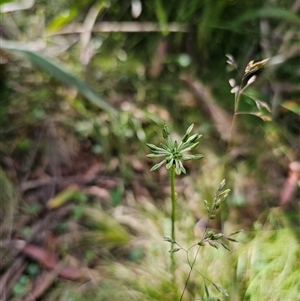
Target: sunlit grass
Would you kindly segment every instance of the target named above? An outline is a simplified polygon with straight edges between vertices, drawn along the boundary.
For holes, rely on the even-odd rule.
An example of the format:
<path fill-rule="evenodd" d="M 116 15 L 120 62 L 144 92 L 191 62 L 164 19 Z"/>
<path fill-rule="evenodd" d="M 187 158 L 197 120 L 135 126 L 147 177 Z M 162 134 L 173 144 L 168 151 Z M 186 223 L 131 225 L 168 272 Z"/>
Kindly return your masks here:
<path fill-rule="evenodd" d="M 185 252 L 180 251 L 175 253 L 177 265 L 175 283 L 170 271 L 171 261 L 168 251 L 171 245 L 163 240 L 163 236 L 170 234 L 170 222 L 165 205 L 158 205 L 147 199 L 142 198 L 133 206 L 118 206 L 111 210 L 109 215 L 105 215 L 105 224 L 110 225 L 116 229 L 102 228 L 101 238 L 105 237 L 120 227 L 129 233 L 131 239 L 127 243 L 121 242 L 117 253 L 113 251 L 107 256 L 100 256 L 94 268 L 96 272 L 92 277 L 83 284 L 73 284 L 61 285 L 52 291 L 49 297 L 56 295 L 58 290 L 62 292 L 56 300 L 70 300 L 74 301 L 97 300 L 145 300 L 176 301 L 180 298 L 189 269 Z M 221 249 L 217 250 L 209 246 L 202 248 L 199 254 L 183 300 L 205 300 L 204 282 L 200 273 L 212 280 L 228 292 L 230 300 L 236 301 L 249 300 L 297 300 L 299 291 L 297 267 L 299 263 L 299 256 L 298 243 L 293 230 L 286 225 L 283 211 L 273 209 L 264 225 L 256 223 L 254 231 L 246 231 L 237 236 L 239 243 L 229 245 L 231 251 Z M 195 221 L 192 217 L 192 209 L 183 198 L 179 198 L 177 233 L 177 241 L 185 247 L 191 245 L 199 240 L 194 234 Z M 88 248 L 91 243 L 93 250 L 102 248 L 106 241 L 95 239 L 87 244 L 86 240 L 81 247 Z M 97 216 L 103 219 L 103 214 L 94 213 L 92 224 L 97 223 Z M 217 291 L 211 288 L 210 294 L 225 300 Z M 141 251 L 140 256 L 134 258 L 129 255 L 137 249 Z M 190 258 L 194 257 L 196 249 L 191 251 Z M 112 244 L 119 245 L 114 236 Z M 228 221 L 224 230 L 231 227 Z"/>
<path fill-rule="evenodd" d="M 292 228 L 285 226 L 279 226 L 274 225 L 274 221 L 281 223 L 285 218 L 282 212 L 274 208 L 270 213 L 269 217 L 273 217 L 273 222 L 268 222 L 263 226 L 255 231 L 255 237 L 247 244 L 247 248 L 243 248 L 238 258 L 238 271 L 245 284 L 246 288 L 245 296 L 250 300 L 297 300 L 300 292 L 299 283 L 299 242 Z M 239 269 L 243 266 L 243 274 Z"/>

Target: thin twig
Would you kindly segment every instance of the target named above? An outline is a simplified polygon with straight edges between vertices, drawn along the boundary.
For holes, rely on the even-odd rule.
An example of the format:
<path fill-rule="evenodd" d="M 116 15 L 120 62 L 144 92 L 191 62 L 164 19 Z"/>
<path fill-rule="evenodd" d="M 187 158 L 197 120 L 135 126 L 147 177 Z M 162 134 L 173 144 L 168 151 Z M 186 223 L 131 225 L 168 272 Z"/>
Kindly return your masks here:
<path fill-rule="evenodd" d="M 23 256 L 22 256 L 15 260 L 11 266 L 0 279 L 0 300 L 7 300 L 10 294 L 10 292 L 13 286 L 26 267 L 28 265 L 27 264 Z"/>
<path fill-rule="evenodd" d="M 160 32 L 164 31 L 173 32 L 187 32 L 187 25 L 185 24 L 175 22 L 166 24 L 163 26 L 157 23 L 153 22 L 97 22 L 90 31 L 93 32 Z M 74 23 L 66 26 L 62 29 L 53 33 L 49 32 L 48 35 L 49 36 L 64 34 L 68 34 L 81 33 L 87 32 L 85 26 L 79 23 Z"/>
<path fill-rule="evenodd" d="M 81 176 L 59 177 L 51 177 L 47 178 L 28 181 L 21 183 L 19 187 L 21 192 L 24 192 L 31 189 L 35 189 L 43 186 L 57 184 L 62 184 L 64 185 L 70 183 L 79 183 L 84 184 L 99 180 L 114 180 L 119 181 L 120 179 L 121 178 L 104 176 L 94 175 L 89 175 L 87 176 Z"/>

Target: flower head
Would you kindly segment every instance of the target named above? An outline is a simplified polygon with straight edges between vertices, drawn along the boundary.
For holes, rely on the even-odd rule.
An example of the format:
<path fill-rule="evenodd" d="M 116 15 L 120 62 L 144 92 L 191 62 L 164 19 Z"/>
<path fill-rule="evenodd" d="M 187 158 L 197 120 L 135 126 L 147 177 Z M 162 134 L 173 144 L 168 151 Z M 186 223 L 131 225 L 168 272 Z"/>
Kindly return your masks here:
<path fill-rule="evenodd" d="M 166 144 L 161 143 L 159 147 L 152 144 L 146 144 L 152 153 L 147 155 L 148 158 L 153 159 L 159 157 L 165 157 L 160 163 L 154 165 L 151 169 L 151 171 L 156 170 L 166 163 L 166 168 L 169 169 L 174 165 L 176 174 L 187 173 L 182 163 L 182 160 L 186 161 L 194 159 L 200 159 L 204 156 L 200 154 L 193 155 L 184 153 L 194 150 L 197 146 L 202 135 L 196 134 L 190 135 L 194 125 L 192 124 L 187 130 L 180 143 L 171 139 L 170 134 L 169 128 L 165 125 L 163 129 L 163 136 L 166 141 Z"/>

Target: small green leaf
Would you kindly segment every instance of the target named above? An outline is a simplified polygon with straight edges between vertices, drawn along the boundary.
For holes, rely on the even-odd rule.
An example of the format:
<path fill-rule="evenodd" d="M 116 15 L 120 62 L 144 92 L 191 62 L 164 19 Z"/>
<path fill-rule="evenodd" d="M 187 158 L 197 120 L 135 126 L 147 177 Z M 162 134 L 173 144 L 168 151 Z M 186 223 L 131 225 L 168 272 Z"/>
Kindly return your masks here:
<path fill-rule="evenodd" d="M 222 295 L 226 297 L 229 297 L 229 295 L 226 290 L 222 290 Z"/>
<path fill-rule="evenodd" d="M 218 191 L 222 191 L 226 184 L 226 182 L 224 178 L 219 185 L 218 190 Z"/>
<path fill-rule="evenodd" d="M 152 154 L 148 154 L 146 157 L 150 159 L 153 159 L 158 157 L 160 155 Z"/>
<path fill-rule="evenodd" d="M 195 157 L 192 159 L 198 160 L 203 158 L 204 156 L 201 154 L 197 154 L 193 156 Z"/>
<path fill-rule="evenodd" d="M 204 200 L 204 205 L 206 210 L 209 211 L 210 211 L 210 210 L 207 200 Z"/>
<path fill-rule="evenodd" d="M 153 144 L 146 143 L 148 144 L 146 145 L 150 148 L 151 152 L 155 154 L 160 155 L 160 154 L 165 155 L 169 154 L 169 151 L 166 150 Z"/>
<path fill-rule="evenodd" d="M 207 231 L 204 238 L 207 239 L 207 238 L 211 238 L 214 234 L 214 232 L 210 230 L 208 231 Z"/>
<path fill-rule="evenodd" d="M 157 164 L 153 166 L 150 170 L 150 171 L 154 171 L 158 169 L 164 164 L 166 160 L 164 158 L 164 160 Z"/>
<path fill-rule="evenodd" d="M 186 133 L 183 137 L 182 139 L 182 143 L 186 143 L 188 139 L 189 135 L 189 134 Z"/>
<path fill-rule="evenodd" d="M 167 163 L 166 168 L 169 169 L 170 169 L 174 163 L 174 159 L 172 159 Z"/>
<path fill-rule="evenodd" d="M 218 197 L 223 197 L 225 199 L 228 195 L 231 190 L 229 189 L 227 189 L 225 190 L 219 194 L 218 193 Z"/>
<path fill-rule="evenodd" d="M 176 242 L 172 239 L 168 237 L 162 237 L 165 239 L 163 240 L 171 243 L 175 243 Z"/>
<path fill-rule="evenodd" d="M 152 144 L 147 144 L 149 143 L 146 144 L 148 148 L 152 151 L 153 150 L 157 150 L 157 146 L 156 146 Z"/>
<path fill-rule="evenodd" d="M 228 292 L 227 294 L 226 290 L 223 289 L 218 285 L 212 282 L 213 286 L 218 290 L 218 292 L 222 293 L 223 296 L 228 297 L 229 297 Z"/>
<path fill-rule="evenodd" d="M 168 127 L 166 126 L 168 125 L 164 125 L 163 130 L 163 135 L 164 139 L 166 139 L 170 136 L 170 132 Z"/>
<path fill-rule="evenodd" d="M 221 242 L 220 241 L 221 244 L 226 250 L 231 251 L 231 249 L 225 244 Z"/>
<path fill-rule="evenodd" d="M 213 286 L 218 290 L 218 292 L 222 293 L 223 291 L 221 287 L 216 284 L 212 282 Z"/>
<path fill-rule="evenodd" d="M 219 248 L 218 245 L 210 241 L 208 241 L 209 245 L 217 249 Z"/>
<path fill-rule="evenodd" d="M 212 206 L 212 210 L 220 209 L 219 208 L 220 204 L 218 203 L 214 203 Z"/>
<path fill-rule="evenodd" d="M 178 163 L 181 171 L 185 174 L 186 174 L 186 171 L 181 161 L 178 160 Z"/>
<path fill-rule="evenodd" d="M 179 160 L 175 160 L 175 167 L 176 165 L 175 170 L 176 174 L 179 175 L 181 174 L 181 168 L 180 161 Z"/>
<path fill-rule="evenodd" d="M 161 143 L 160 146 L 167 151 L 170 151 L 168 147 L 169 146 L 164 145 L 166 144 Z"/>
<path fill-rule="evenodd" d="M 195 134 L 191 136 L 187 141 L 187 143 L 193 143 L 198 142 L 198 141 L 202 136 L 203 135 Z"/>
<path fill-rule="evenodd" d="M 39 267 L 38 264 L 32 263 L 28 265 L 26 270 L 29 275 L 33 275 L 33 276 L 37 275 L 39 271 Z"/>
<path fill-rule="evenodd" d="M 219 233 L 212 235 L 211 239 L 213 240 L 217 240 L 223 237 L 225 235 L 222 233 Z"/>
<path fill-rule="evenodd" d="M 234 239 L 229 237 L 224 237 L 228 240 L 234 242 L 238 242 L 238 241 Z"/>
<path fill-rule="evenodd" d="M 173 253 L 177 252 L 181 249 L 179 248 L 175 248 L 170 250 L 167 252 Z"/>
<path fill-rule="evenodd" d="M 190 148 L 191 152 L 193 150 L 198 146 L 199 142 L 197 142 L 193 144 Z"/>
<path fill-rule="evenodd" d="M 175 169 L 175 173 L 178 175 L 182 174 L 181 173 L 181 169 L 176 167 Z"/>
<path fill-rule="evenodd" d="M 205 246 L 206 245 L 204 241 L 201 241 L 197 243 L 199 244 L 197 245 L 201 246 Z"/>
<path fill-rule="evenodd" d="M 204 284 L 206 295 L 207 297 L 211 296 L 209 294 L 209 292 L 208 288 L 205 282 Z"/>
<path fill-rule="evenodd" d="M 234 232 L 233 232 L 230 234 L 229 235 L 231 236 L 239 233 L 245 231 L 242 229 L 238 230 Z"/>
<path fill-rule="evenodd" d="M 186 133 L 188 135 L 192 132 L 194 125 L 195 124 L 191 124 L 187 130 Z"/>
<path fill-rule="evenodd" d="M 171 140 L 169 136 L 166 140 L 167 141 L 167 145 L 169 149 L 173 149 L 174 148 L 174 144 L 172 140 Z"/>
<path fill-rule="evenodd" d="M 197 137 L 191 140 L 192 144 L 194 142 L 198 142 L 202 136 L 202 135 L 197 134 Z"/>
<path fill-rule="evenodd" d="M 170 162 L 171 159 L 172 161 L 173 155 L 174 154 L 171 154 L 166 157 L 167 162 Z"/>

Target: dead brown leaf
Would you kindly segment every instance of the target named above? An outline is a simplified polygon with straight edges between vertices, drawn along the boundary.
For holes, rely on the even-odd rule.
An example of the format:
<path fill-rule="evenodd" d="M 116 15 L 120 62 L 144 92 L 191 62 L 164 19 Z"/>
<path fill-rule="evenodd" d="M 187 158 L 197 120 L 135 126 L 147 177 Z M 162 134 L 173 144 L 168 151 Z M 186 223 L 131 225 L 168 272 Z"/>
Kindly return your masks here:
<path fill-rule="evenodd" d="M 55 269 L 62 264 L 61 262 L 56 254 L 40 247 L 31 244 L 27 244 L 21 251 L 25 255 L 37 261 L 43 265 L 49 270 Z M 58 276 L 71 280 L 77 280 L 83 278 L 89 277 L 89 275 L 93 273 L 89 269 L 78 266 L 74 266 L 68 263 L 62 267 L 59 271 Z"/>
<path fill-rule="evenodd" d="M 159 76 L 163 69 L 163 65 L 167 52 L 167 43 L 165 39 L 161 39 L 158 44 L 155 52 L 153 57 L 151 66 L 149 70 L 149 75 L 151 78 L 155 78 Z"/>
<path fill-rule="evenodd" d="M 285 206 L 292 201 L 294 195 L 296 191 L 297 187 L 298 180 L 300 179 L 300 162 L 295 161 L 289 164 L 289 172 L 288 176 L 285 181 L 284 184 L 280 193 L 280 204 L 281 206 Z"/>
<path fill-rule="evenodd" d="M 240 137 L 237 132 L 237 129 L 232 129 L 232 116 L 226 111 L 217 104 L 210 90 L 199 81 L 196 81 L 186 75 L 182 76 L 181 75 L 181 79 L 186 86 L 187 86 L 189 90 L 193 95 L 196 100 L 199 107 L 203 114 L 205 114 L 210 117 L 212 121 L 215 128 L 219 134 L 221 139 L 227 142 L 230 140 L 238 141 Z"/>

